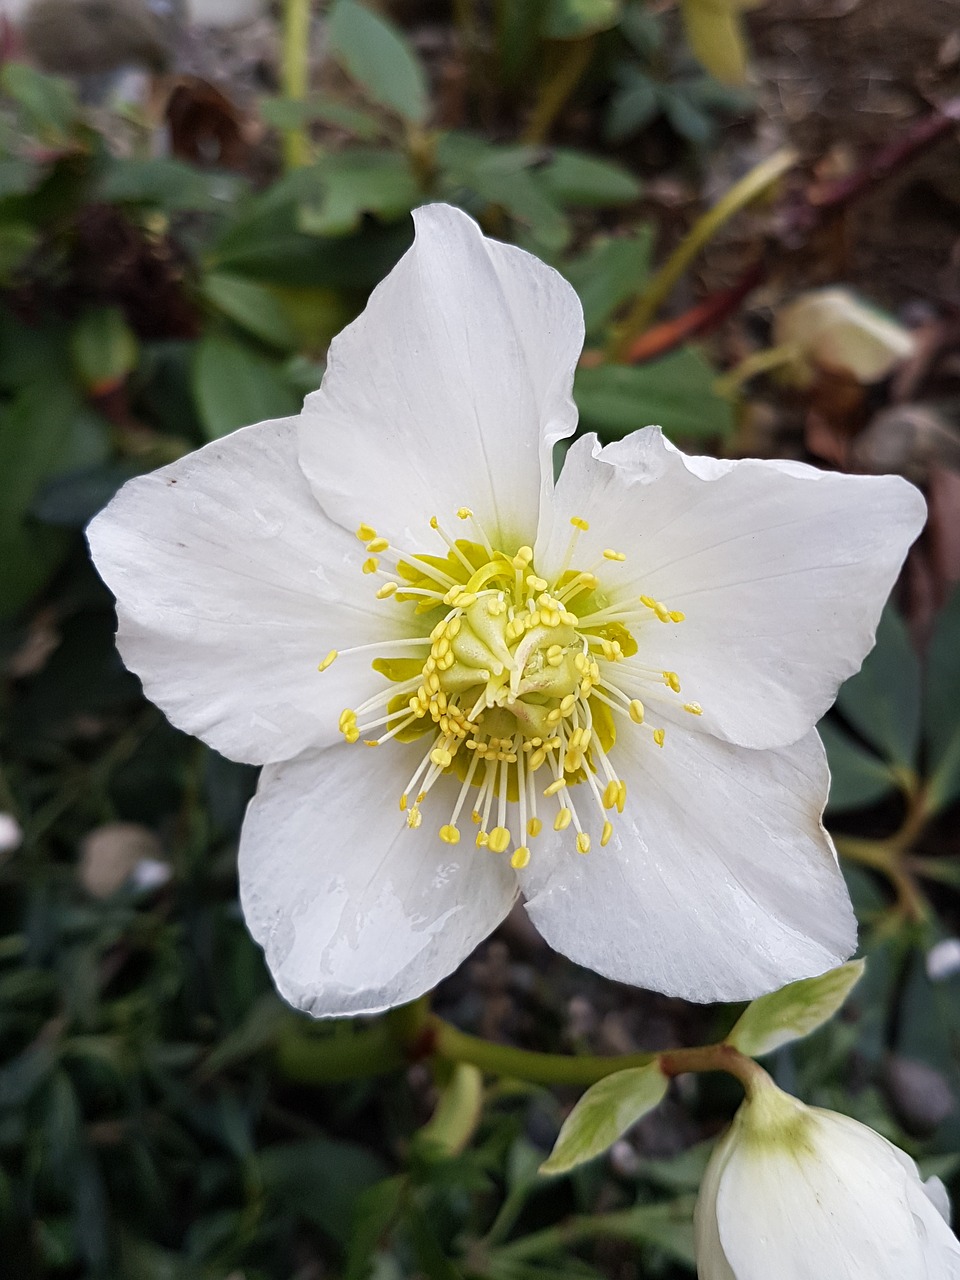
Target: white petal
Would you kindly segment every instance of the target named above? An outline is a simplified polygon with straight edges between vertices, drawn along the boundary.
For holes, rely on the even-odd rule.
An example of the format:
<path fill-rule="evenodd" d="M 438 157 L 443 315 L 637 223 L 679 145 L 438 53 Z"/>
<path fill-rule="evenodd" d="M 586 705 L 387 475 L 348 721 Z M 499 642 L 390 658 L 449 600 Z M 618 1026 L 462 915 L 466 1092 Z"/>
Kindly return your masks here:
<path fill-rule="evenodd" d="M 720 1239 L 717 1215 L 717 1196 L 723 1173 L 732 1152 L 736 1137 L 736 1131 L 731 1129 L 719 1139 L 712 1153 L 702 1180 L 694 1212 L 695 1251 L 699 1280 L 738 1280 L 731 1269 L 724 1254 Z"/>
<path fill-rule="evenodd" d="M 530 915 L 548 943 L 574 960 L 616 980 L 697 1001 L 744 1000 L 836 966 L 853 951 L 857 925 L 830 841 L 820 822 L 829 784 L 823 748 L 815 732 L 789 748 L 763 752 L 741 749 L 675 725 L 667 727 L 665 746 L 658 750 L 647 731 L 622 728 L 610 758 L 628 784 L 627 804 L 605 849 L 596 839 L 589 855 L 534 856 L 520 879 Z"/>
<path fill-rule="evenodd" d="M 592 524 L 577 556 L 587 564 L 606 546 L 627 553 L 626 563 L 604 566 L 603 581 L 617 600 L 649 595 L 686 614 L 683 624 L 660 624 L 647 613 L 640 624 L 640 660 L 651 646 L 650 663 L 678 672 L 685 696 L 703 705 L 700 728 L 747 747 L 769 747 L 794 741 L 813 726 L 831 704 L 839 684 L 857 670 L 873 643 L 878 617 L 908 548 L 922 527 L 926 507 L 918 491 L 899 477 L 861 477 L 830 474 L 797 464 L 687 458 L 663 440 L 658 429 L 648 428 L 602 450 L 588 436 L 570 449 L 557 488 L 554 520 L 543 527 L 537 549 L 537 572 L 548 577 L 567 547 L 569 515 L 580 515 Z"/>
<path fill-rule="evenodd" d="M 949 1226 L 952 1219 L 952 1207 L 949 1195 L 945 1185 L 941 1179 L 934 1175 L 925 1180 L 922 1184 L 922 1189 L 927 1198 L 944 1221 Z"/>
<path fill-rule="evenodd" d="M 365 312 L 333 341 L 322 387 L 307 399 L 301 427 L 301 464 L 327 514 L 352 529 L 362 521 L 413 550 L 423 546 L 431 515 L 449 522 L 461 505 L 473 509 L 491 537 L 516 544 L 533 541 L 542 486 L 552 488 L 552 443 L 575 430 L 576 412 L 569 391 L 583 339 L 582 311 L 575 292 L 556 272 L 521 250 L 483 237 L 475 222 L 458 210 L 437 204 L 416 211 L 416 243 L 371 295 Z"/>
<path fill-rule="evenodd" d="M 329 651 L 409 633 L 410 623 L 392 602 L 379 602 L 360 568 L 365 552 L 360 542 L 323 516 L 296 462 L 296 419 L 268 422 L 239 431 L 149 475 L 130 480 L 87 530 L 96 567 L 118 598 L 118 644 L 125 663 L 141 677 L 146 695 L 180 728 L 197 735 L 229 757 L 256 763 L 286 758 L 312 745 L 323 746 L 337 739 L 339 714 L 376 688 L 370 653 L 342 657 L 322 675 L 316 668 Z"/>
<path fill-rule="evenodd" d="M 738 1143 L 725 1164 L 717 1196 L 717 1216 L 722 1247 L 738 1280 L 846 1280 L 953 1280 L 960 1255 L 960 1246 L 924 1196 L 915 1170 L 906 1169 L 901 1153 L 867 1127 L 833 1113 L 808 1110 L 811 1125 L 798 1135 L 795 1149 L 789 1142 L 758 1139 Z M 934 1233 L 927 1235 L 928 1222 L 917 1223 L 916 1196 L 926 1204 Z"/>
<path fill-rule="evenodd" d="M 409 830 L 397 802 L 425 747 L 391 744 L 374 750 L 343 745 L 266 768 L 244 823 L 239 855 L 241 899 L 248 927 L 262 947 L 279 991 L 290 1002 L 315 1016 L 373 1013 L 415 999 L 448 975 L 507 914 L 516 896 L 516 878 L 506 859 L 477 848 L 469 837 L 456 846 L 445 845 L 436 834 L 451 810 L 455 784 L 445 777 L 430 791 L 421 828 Z"/>

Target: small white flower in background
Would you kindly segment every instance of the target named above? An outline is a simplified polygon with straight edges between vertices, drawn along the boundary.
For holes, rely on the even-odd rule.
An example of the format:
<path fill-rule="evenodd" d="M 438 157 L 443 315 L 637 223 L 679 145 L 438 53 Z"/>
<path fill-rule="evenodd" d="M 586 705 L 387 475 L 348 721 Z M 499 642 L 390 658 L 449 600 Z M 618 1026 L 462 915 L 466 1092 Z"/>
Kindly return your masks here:
<path fill-rule="evenodd" d="M 776 345 L 794 347 L 794 358 L 786 371 L 798 385 L 805 386 L 814 381 L 817 369 L 843 373 L 865 385 L 881 381 L 917 352 L 916 335 L 890 317 L 844 288 L 826 288 L 807 292 L 779 309 L 775 317 L 773 334 Z"/>
<path fill-rule="evenodd" d="M 16 819 L 10 813 L 0 812 L 0 859 L 15 851 L 20 847 L 23 837 L 23 831 Z"/>
<path fill-rule="evenodd" d="M 519 889 L 540 932 L 560 951 L 610 977 L 698 1000 L 747 998 L 835 966 L 855 945 L 855 923 L 832 846 L 820 822 L 829 776 L 814 725 L 871 646 L 880 609 L 925 515 L 921 495 L 901 479 L 834 476 L 798 464 L 685 457 L 651 427 L 603 450 L 591 435 L 572 445 L 555 486 L 552 445 L 576 429 L 571 383 L 584 335 L 579 299 L 559 275 L 520 249 L 490 240 L 459 210 L 437 205 L 417 212 L 417 241 L 330 349 L 327 374 L 299 417 L 246 428 L 125 487 L 88 530 L 96 564 L 118 598 L 120 652 L 170 719 L 231 758 L 266 765 L 245 821 L 239 857 L 243 910 L 285 997 L 316 1015 L 376 1012 L 433 988 L 506 916 Z"/>
<path fill-rule="evenodd" d="M 906 1280 L 956 1280 L 960 1275 L 960 1245 L 949 1226 L 950 1204 L 943 1184 L 935 1177 L 922 1184 L 915 1161 L 867 1126 L 837 1113 L 806 1106 L 766 1082 L 740 1108 L 729 1131 L 719 1141 L 708 1164 L 695 1211 L 696 1256 L 699 1280 Z"/>
<path fill-rule="evenodd" d="M 926 956 L 926 970 L 930 981 L 942 981 L 960 972 L 960 939 L 952 936 L 939 941 L 931 947 Z"/>

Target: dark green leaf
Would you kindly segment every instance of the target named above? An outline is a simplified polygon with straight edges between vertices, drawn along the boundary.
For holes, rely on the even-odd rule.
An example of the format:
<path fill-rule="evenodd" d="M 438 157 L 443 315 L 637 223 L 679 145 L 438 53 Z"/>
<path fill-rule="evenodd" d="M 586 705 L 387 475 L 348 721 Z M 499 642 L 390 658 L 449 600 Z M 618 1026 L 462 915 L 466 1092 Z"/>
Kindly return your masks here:
<path fill-rule="evenodd" d="M 732 431 L 734 423 L 731 405 L 712 391 L 716 372 L 695 347 L 686 347 L 659 360 L 638 366 L 608 365 L 578 369 L 575 382 L 575 395 L 584 425 L 597 430 L 603 440 L 614 440 L 648 424 L 660 425 L 672 440 L 724 437 Z"/>
<path fill-rule="evenodd" d="M 206 437 L 213 440 L 242 426 L 268 419 L 294 415 L 299 411 L 300 401 L 283 376 L 280 368 L 254 350 L 232 339 L 214 334 L 206 334 L 197 345 L 193 369 L 193 384 L 198 412 Z"/>
<path fill-rule="evenodd" d="M 945 808 L 960 796 L 960 586 L 953 593 L 939 617 L 928 649 L 924 677 L 923 723 L 928 746 L 928 772 L 930 777 L 928 803 L 932 811 Z"/>
<path fill-rule="evenodd" d="M 373 1259 L 383 1240 L 399 1218 L 408 1192 L 408 1183 L 406 1177 L 398 1176 L 383 1181 L 364 1190 L 358 1198 L 353 1208 L 344 1280 L 367 1280 Z"/>
<path fill-rule="evenodd" d="M 388 150 L 352 149 L 323 161 L 315 168 L 322 187 L 318 200 L 301 205 L 298 222 L 299 229 L 310 235 L 339 236 L 356 229 L 364 213 L 373 213 L 385 220 L 394 220 L 409 212 L 421 199 L 421 193 L 404 156 Z"/>
<path fill-rule="evenodd" d="M 359 1145 L 318 1138 L 268 1147 L 257 1156 L 260 1175 L 267 1193 L 276 1198 L 279 1204 L 319 1226 L 336 1241 L 346 1245 L 350 1237 L 351 1217 L 363 1193 L 385 1178 L 387 1170 L 380 1158 Z"/>
<path fill-rule="evenodd" d="M 85 312 L 76 323 L 70 336 L 70 349 L 74 371 L 85 389 L 94 393 L 110 390 L 134 369 L 140 356 L 138 342 L 119 309 L 114 307 L 99 307 Z"/>
<path fill-rule="evenodd" d="M 241 327 L 268 344 L 284 350 L 294 350 L 297 345 L 297 334 L 278 296 L 268 286 L 226 273 L 211 272 L 203 280 L 203 291 L 207 299 L 225 315 Z"/>
<path fill-rule="evenodd" d="M 331 51 L 369 97 L 414 124 L 422 124 L 426 118 L 429 104 L 425 77 L 419 62 L 402 34 L 385 19 L 354 0 L 336 0 L 328 18 L 327 34 Z"/>
<path fill-rule="evenodd" d="M 277 128 L 286 129 L 299 127 L 308 122 L 318 122 L 346 132 L 361 140 L 370 141 L 384 134 L 383 124 L 376 115 L 319 95 L 312 95 L 304 100 L 278 98 L 263 100 L 260 105 L 261 114 L 266 122 Z"/>
<path fill-rule="evenodd" d="M 621 305 L 643 288 L 648 276 L 653 237 L 652 228 L 646 225 L 640 227 L 634 235 L 595 241 L 586 252 L 562 265 L 563 273 L 578 292 L 583 308 L 587 335 L 595 335 Z"/>
<path fill-rule="evenodd" d="M 828 719 L 820 722 L 818 730 L 826 748 L 831 775 L 831 782 L 828 811 L 837 812 L 865 807 L 880 799 L 895 786 L 895 780 L 888 766 L 880 759 L 866 750 Z"/>
<path fill-rule="evenodd" d="M 548 0 L 541 27 L 542 34 L 547 38 L 560 40 L 579 39 L 610 28 L 616 25 L 620 17 L 621 7 L 620 0 Z"/>
<path fill-rule="evenodd" d="M 26 116 L 27 126 L 35 131 L 43 138 L 56 142 L 64 142 L 79 111 L 76 97 L 68 82 L 57 77 L 46 75 L 22 62 L 7 61 L 0 73 L 0 88 L 16 101 Z"/>
<path fill-rule="evenodd" d="M 882 614 L 877 630 L 876 645 L 866 658 L 860 671 L 842 686 L 837 699 L 837 707 L 854 728 L 891 762 L 910 769 L 915 768 L 919 744 L 921 700 L 919 663 L 902 620 L 892 605 L 888 605 Z"/>
<path fill-rule="evenodd" d="M 203 172 L 173 158 L 159 158 L 116 161 L 106 169 L 97 189 L 97 198 L 104 202 L 142 204 L 168 211 L 188 210 L 203 211 L 225 206 L 237 197 L 243 183 L 233 175 Z"/>
<path fill-rule="evenodd" d="M 553 199 L 563 206 L 605 207 L 630 202 L 638 198 L 641 193 L 641 186 L 637 179 L 619 164 L 568 149 L 558 148 L 551 153 L 551 161 L 540 170 L 540 177 Z"/>
<path fill-rule="evenodd" d="M 632 71 L 629 76 L 625 77 L 611 98 L 604 124 L 604 135 L 610 143 L 621 142 L 643 129 L 657 116 L 660 110 L 660 99 L 657 85 L 651 78 L 638 71 Z"/>
<path fill-rule="evenodd" d="M 9 283 L 11 279 L 23 265 L 26 259 L 36 247 L 40 238 L 38 230 L 26 221 L 0 222 L 0 283 Z"/>

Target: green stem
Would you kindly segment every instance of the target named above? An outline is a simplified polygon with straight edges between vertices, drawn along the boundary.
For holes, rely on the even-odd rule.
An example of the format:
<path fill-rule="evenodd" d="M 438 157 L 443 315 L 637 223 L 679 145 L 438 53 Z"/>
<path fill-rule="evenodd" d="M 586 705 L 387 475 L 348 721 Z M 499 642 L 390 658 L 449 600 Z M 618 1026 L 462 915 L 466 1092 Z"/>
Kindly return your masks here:
<path fill-rule="evenodd" d="M 538 145 L 545 141 L 556 118 L 575 89 L 590 62 L 594 47 L 594 36 L 589 36 L 582 39 L 562 42 L 558 51 L 558 60 L 553 71 L 542 83 L 534 109 L 521 140 L 528 145 Z"/>
<path fill-rule="evenodd" d="M 323 1085 L 385 1074 L 402 1069 L 407 1063 L 407 1056 L 385 1020 L 369 1027 L 345 1033 L 336 1032 L 320 1037 L 293 1031 L 280 1038 L 277 1051 L 278 1069 L 286 1079 L 309 1085 Z"/>
<path fill-rule="evenodd" d="M 776 369 L 793 362 L 798 358 L 798 348 L 792 344 L 781 345 L 752 353 L 714 382 L 714 390 L 716 394 L 725 398 L 732 398 L 743 384 L 758 375 Z"/>
<path fill-rule="evenodd" d="M 742 1085 L 748 1099 L 753 1098 L 759 1088 L 773 1084 L 768 1073 L 756 1062 L 729 1044 L 719 1043 L 706 1046 L 666 1051 L 659 1055 L 659 1065 L 664 1074 L 670 1077 L 691 1072 L 723 1072 L 734 1076 Z"/>
<path fill-rule="evenodd" d="M 492 1042 L 464 1033 L 436 1016 L 431 1022 L 434 1038 L 433 1048 L 436 1055 L 451 1061 L 469 1063 L 482 1070 L 496 1075 L 521 1079 L 528 1082 L 547 1085 L 589 1085 L 617 1071 L 648 1065 L 656 1058 L 656 1054 L 644 1053 L 605 1057 L 595 1056 L 570 1056 L 524 1050 Z"/>
<path fill-rule="evenodd" d="M 511 1261 L 546 1256 L 570 1249 L 599 1237 L 622 1238 L 631 1241 L 637 1239 L 637 1209 L 633 1208 L 601 1214 L 574 1216 L 562 1223 L 524 1236 L 491 1252 L 498 1262 L 507 1259 Z M 670 1206 L 678 1224 L 688 1222 L 693 1211 L 693 1197 L 679 1199 Z"/>
<path fill-rule="evenodd" d="M 611 334 L 610 355 L 615 360 L 624 360 L 631 345 L 637 336 L 648 328 L 656 313 L 690 264 L 703 248 L 732 217 L 766 193 L 796 162 L 796 154 L 791 148 L 783 148 L 773 154 L 743 177 L 712 208 L 702 215 L 663 265 L 620 325 Z"/>
<path fill-rule="evenodd" d="M 282 84 L 285 97 L 295 101 L 303 101 L 306 97 L 308 85 L 309 55 L 310 0 L 284 0 L 283 17 Z M 284 151 L 285 165 L 289 169 L 305 165 L 310 159 L 310 146 L 305 126 L 301 123 L 284 131 Z"/>

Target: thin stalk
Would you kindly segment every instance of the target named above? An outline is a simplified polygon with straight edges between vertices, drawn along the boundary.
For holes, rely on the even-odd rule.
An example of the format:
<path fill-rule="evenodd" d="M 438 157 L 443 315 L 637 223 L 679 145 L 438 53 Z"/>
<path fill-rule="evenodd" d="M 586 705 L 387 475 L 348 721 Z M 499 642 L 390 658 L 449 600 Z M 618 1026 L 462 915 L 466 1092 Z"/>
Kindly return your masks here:
<path fill-rule="evenodd" d="M 693 1072 L 722 1072 L 734 1076 L 742 1085 L 748 1099 L 753 1098 L 759 1088 L 772 1085 L 771 1079 L 766 1071 L 756 1062 L 728 1044 L 720 1043 L 712 1045 L 667 1051 L 659 1054 L 659 1065 L 664 1074 L 672 1076 Z"/>
<path fill-rule="evenodd" d="M 469 1063 L 489 1073 L 545 1085 L 589 1085 L 616 1071 L 648 1065 L 657 1058 L 655 1054 L 645 1053 L 611 1056 L 572 1056 L 530 1051 L 488 1041 L 465 1033 L 439 1018 L 432 1018 L 433 1051 L 439 1057 L 456 1062 Z"/>
<path fill-rule="evenodd" d="M 712 208 L 702 215 L 663 265 L 620 325 L 613 330 L 609 354 L 616 362 L 625 360 L 636 337 L 647 329 L 655 315 L 691 262 L 727 222 L 743 209 L 765 194 L 796 162 L 796 154 L 791 148 L 782 148 L 755 167 L 730 189 Z"/>
<path fill-rule="evenodd" d="M 310 0 L 283 0 L 282 86 L 285 97 L 295 101 L 303 101 L 306 97 L 308 85 L 309 59 Z M 289 169 L 303 166 L 310 161 L 310 142 L 303 122 L 286 130 L 283 139 L 285 166 Z"/>
<path fill-rule="evenodd" d="M 593 35 L 577 40 L 558 42 L 557 62 L 552 71 L 541 84 L 536 104 L 521 140 L 528 145 L 539 145 L 547 139 L 553 124 L 587 69 L 594 50 Z"/>

